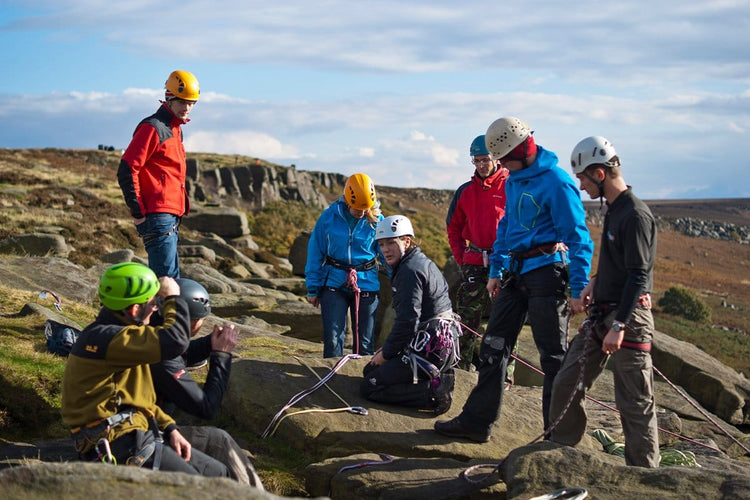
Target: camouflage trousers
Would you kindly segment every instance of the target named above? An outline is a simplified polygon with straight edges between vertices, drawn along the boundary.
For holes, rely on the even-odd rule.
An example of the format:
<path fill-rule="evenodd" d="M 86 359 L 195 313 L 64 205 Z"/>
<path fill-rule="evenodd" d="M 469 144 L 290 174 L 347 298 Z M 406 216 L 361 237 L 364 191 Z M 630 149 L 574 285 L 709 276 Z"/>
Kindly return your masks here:
<path fill-rule="evenodd" d="M 465 326 L 463 335 L 459 339 L 461 358 L 459 362 L 459 368 L 471 371 L 472 367 L 478 367 L 479 361 L 479 353 L 482 331 L 480 331 L 482 318 L 489 314 L 492 303 L 486 288 L 489 277 L 489 268 L 473 265 L 463 264 L 461 268 L 462 280 L 456 294 L 455 312 L 461 317 L 461 322 Z M 513 385 L 515 362 L 512 357 L 508 364 L 506 375 L 506 382 Z M 515 354 L 518 346 L 517 341 L 512 353 Z"/>

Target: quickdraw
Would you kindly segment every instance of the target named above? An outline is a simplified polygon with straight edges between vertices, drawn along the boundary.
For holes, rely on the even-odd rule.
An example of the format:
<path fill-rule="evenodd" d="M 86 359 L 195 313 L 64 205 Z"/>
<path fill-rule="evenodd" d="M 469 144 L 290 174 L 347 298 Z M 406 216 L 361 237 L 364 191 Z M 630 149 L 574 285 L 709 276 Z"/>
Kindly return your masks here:
<path fill-rule="evenodd" d="M 273 434 L 282 420 L 288 416 L 304 413 L 338 412 L 345 411 L 359 415 L 367 415 L 368 411 L 364 407 L 352 406 L 332 410 L 322 409 L 316 409 L 302 410 L 285 416 L 286 411 L 301 400 L 314 392 L 322 386 L 335 375 L 335 373 L 351 359 L 358 359 L 362 357 L 357 354 L 349 354 L 344 356 L 339 360 L 325 377 L 319 379 L 318 383 L 309 388 L 302 391 L 293 396 L 286 405 L 284 405 L 278 413 L 273 418 L 267 427 L 261 435 L 261 438 L 265 439 Z"/>

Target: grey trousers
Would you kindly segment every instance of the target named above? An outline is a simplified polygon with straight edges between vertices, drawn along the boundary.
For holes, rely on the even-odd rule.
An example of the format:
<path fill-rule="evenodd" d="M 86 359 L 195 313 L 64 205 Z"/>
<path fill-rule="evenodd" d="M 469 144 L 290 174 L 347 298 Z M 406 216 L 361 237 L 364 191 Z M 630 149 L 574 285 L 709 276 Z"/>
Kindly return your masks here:
<path fill-rule="evenodd" d="M 612 355 L 616 406 L 620 412 L 625 441 L 625 458 L 628 465 L 647 467 L 658 467 L 660 460 L 657 423 L 653 390 L 653 367 L 650 352 L 635 348 L 622 347 Z M 573 446 L 580 442 L 586 429 L 587 418 L 584 403 L 585 391 L 590 389 L 603 370 L 609 358 L 601 349 L 601 342 L 612 323 L 616 310 L 612 311 L 603 318 L 602 328 L 594 329 L 599 340 L 590 338 L 587 343 L 583 333 L 577 335 L 570 344 L 561 368 L 554 381 L 549 416 L 551 422 L 555 422 L 562 413 L 573 391 L 580 372 L 579 358 L 584 354 L 584 345 L 586 358 L 582 391 L 577 392 L 561 420 L 552 431 L 551 440 L 564 445 Z M 653 337 L 654 325 L 650 309 L 639 306 L 635 310 L 627 326 L 624 340 L 633 343 L 650 343 Z"/>
<path fill-rule="evenodd" d="M 240 483 L 252 486 L 264 490 L 261 482 L 252 464 L 243 451 L 231 436 L 225 431 L 216 427 L 208 426 L 182 426 L 178 429 L 191 444 L 196 449 L 224 464 L 229 471 L 231 477 Z"/>

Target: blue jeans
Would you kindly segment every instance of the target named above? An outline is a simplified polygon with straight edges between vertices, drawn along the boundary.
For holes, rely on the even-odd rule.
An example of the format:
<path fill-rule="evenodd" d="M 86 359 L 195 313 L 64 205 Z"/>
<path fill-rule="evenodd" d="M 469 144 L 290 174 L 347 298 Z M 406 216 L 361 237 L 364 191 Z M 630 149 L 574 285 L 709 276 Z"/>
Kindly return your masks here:
<path fill-rule="evenodd" d="M 155 272 L 158 277 L 167 276 L 177 279 L 180 277 L 179 268 L 179 262 L 177 253 L 178 229 L 181 218 L 172 214 L 162 213 L 147 214 L 145 221 L 135 227 L 144 241 L 145 249 L 148 255 L 149 267 Z"/>
<path fill-rule="evenodd" d="M 375 320 L 375 315 L 379 301 L 377 292 L 361 292 L 359 306 L 359 317 L 355 318 L 355 294 L 348 290 L 325 288 L 319 292 L 319 298 L 324 334 L 324 357 L 342 357 L 346 331 L 346 315 L 349 310 L 353 329 L 358 325 L 359 343 L 359 355 L 371 355 L 374 351 L 374 343 L 373 339 Z M 352 350 L 356 352 L 356 345 Z"/>

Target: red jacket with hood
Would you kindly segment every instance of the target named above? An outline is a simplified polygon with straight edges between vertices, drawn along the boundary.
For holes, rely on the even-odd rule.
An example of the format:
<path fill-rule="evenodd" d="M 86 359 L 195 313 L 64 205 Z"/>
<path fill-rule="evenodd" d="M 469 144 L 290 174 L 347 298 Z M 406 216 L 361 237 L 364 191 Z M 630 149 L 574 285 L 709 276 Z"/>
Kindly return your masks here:
<path fill-rule="evenodd" d="M 189 212 L 189 203 L 185 186 L 186 172 L 186 157 L 182 139 L 181 126 L 184 122 L 175 116 L 164 102 L 157 112 L 142 120 L 136 128 L 131 142 L 122 157 L 118 170 L 118 181 L 131 214 L 135 218 L 140 218 L 152 213 L 167 213 L 182 217 Z"/>
<path fill-rule="evenodd" d="M 450 206 L 446 221 L 448 238 L 452 253 L 458 265 L 466 264 L 482 266 L 483 262 L 482 252 L 475 249 L 485 249 L 490 252 L 495 241 L 498 222 L 505 214 L 505 183 L 509 173 L 507 169 L 499 167 L 494 173 L 483 179 L 477 175 L 476 171 L 470 180 L 457 189 Z M 469 242 L 476 248 L 471 249 Z"/>

